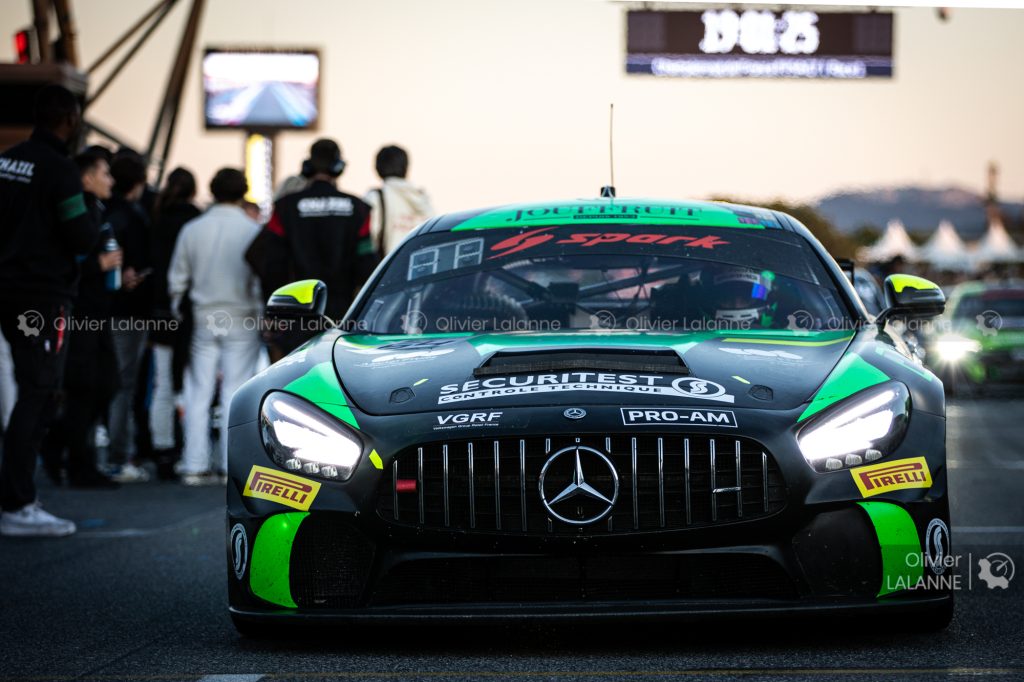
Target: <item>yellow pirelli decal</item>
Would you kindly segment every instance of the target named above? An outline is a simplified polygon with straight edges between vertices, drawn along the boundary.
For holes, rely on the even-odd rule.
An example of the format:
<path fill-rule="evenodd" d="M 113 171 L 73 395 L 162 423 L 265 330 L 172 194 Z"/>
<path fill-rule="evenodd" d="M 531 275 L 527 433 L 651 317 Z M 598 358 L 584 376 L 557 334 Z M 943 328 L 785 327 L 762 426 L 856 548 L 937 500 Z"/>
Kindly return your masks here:
<path fill-rule="evenodd" d="M 905 489 L 920 488 L 926 489 L 932 487 L 932 480 L 928 466 L 924 457 L 916 457 L 855 468 L 850 472 L 857 487 L 865 498 L 888 492 Z"/>
<path fill-rule="evenodd" d="M 320 483 L 267 467 L 253 466 L 243 491 L 243 496 L 267 500 L 303 511 L 307 511 L 321 487 Z"/>

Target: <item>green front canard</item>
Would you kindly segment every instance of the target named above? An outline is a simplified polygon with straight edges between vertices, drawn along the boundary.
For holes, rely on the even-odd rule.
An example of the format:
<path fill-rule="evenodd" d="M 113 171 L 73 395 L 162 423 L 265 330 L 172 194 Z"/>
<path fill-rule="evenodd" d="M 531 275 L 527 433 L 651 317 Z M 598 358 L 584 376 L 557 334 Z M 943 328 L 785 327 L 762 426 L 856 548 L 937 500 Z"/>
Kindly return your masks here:
<path fill-rule="evenodd" d="M 308 516 L 308 512 L 291 512 L 278 514 L 267 519 L 260 528 L 253 545 L 250 573 L 250 588 L 253 594 L 266 601 L 281 606 L 292 608 L 298 607 L 292 597 L 290 587 L 290 562 L 292 546 L 297 532 L 304 519 Z"/>

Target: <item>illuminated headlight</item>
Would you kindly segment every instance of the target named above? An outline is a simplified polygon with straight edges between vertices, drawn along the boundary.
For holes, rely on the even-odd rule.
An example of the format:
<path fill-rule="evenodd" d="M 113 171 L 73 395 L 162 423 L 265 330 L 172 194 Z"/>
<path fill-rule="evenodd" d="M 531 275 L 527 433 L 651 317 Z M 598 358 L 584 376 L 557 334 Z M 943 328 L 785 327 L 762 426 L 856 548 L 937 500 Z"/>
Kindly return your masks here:
<path fill-rule="evenodd" d="M 801 429 L 797 437 L 800 449 L 807 462 L 817 471 L 824 472 L 849 468 L 877 460 L 891 452 L 902 440 L 909 419 L 910 403 L 908 390 L 901 382 L 889 382 L 860 392 L 814 418 Z"/>
<path fill-rule="evenodd" d="M 271 458 L 278 464 L 286 469 L 317 477 L 336 480 L 345 480 L 349 478 L 357 465 L 363 449 L 362 443 L 356 434 L 330 415 L 304 400 L 290 394 L 277 392 L 269 394 L 262 403 L 260 418 L 260 427 L 263 444 Z"/>
<path fill-rule="evenodd" d="M 970 339 L 957 335 L 946 335 L 938 339 L 935 345 L 935 349 L 941 361 L 945 363 L 956 363 L 964 359 L 968 354 L 977 352 L 982 348 L 978 341 Z"/>

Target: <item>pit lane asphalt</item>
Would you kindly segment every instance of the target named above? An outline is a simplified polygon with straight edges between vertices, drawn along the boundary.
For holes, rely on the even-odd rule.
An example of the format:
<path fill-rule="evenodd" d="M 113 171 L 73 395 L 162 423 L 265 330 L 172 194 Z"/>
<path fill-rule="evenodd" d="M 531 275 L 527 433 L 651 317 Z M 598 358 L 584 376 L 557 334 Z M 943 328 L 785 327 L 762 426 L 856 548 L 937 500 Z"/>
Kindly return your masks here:
<path fill-rule="evenodd" d="M 973 562 L 961 571 L 965 584 L 971 571 L 972 589 L 958 593 L 955 620 L 944 633 L 916 634 L 884 630 L 881 623 L 846 622 L 802 625 L 659 626 L 611 625 L 574 628 L 543 626 L 440 628 L 343 629 L 317 640 L 253 641 L 238 638 L 226 613 L 223 489 L 186 489 L 172 484 L 148 483 L 106 492 L 78 491 L 42 486 L 40 496 L 49 510 L 77 521 L 81 531 L 71 538 L 38 540 L 0 538 L 0 680 L 213 680 L 243 682 L 259 680 L 460 679 L 510 678 L 528 680 L 685 678 L 690 679 L 931 679 L 972 676 L 1024 680 L 1024 398 L 952 401 L 949 407 L 948 436 L 954 551 Z M 1015 560 L 1018 574 L 1006 590 L 988 589 L 977 579 L 977 559 L 999 550 Z"/>

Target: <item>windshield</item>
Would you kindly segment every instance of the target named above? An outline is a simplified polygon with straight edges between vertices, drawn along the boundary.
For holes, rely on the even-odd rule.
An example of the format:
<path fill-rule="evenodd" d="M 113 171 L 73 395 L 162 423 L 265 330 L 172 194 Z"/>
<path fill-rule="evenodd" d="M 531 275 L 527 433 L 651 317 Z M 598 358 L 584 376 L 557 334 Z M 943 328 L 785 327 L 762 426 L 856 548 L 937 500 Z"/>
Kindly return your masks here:
<path fill-rule="evenodd" d="M 1024 290 L 1006 290 L 989 292 L 982 294 L 964 296 L 956 308 L 954 315 L 954 319 L 966 319 L 973 320 L 979 315 L 996 313 L 1003 318 L 1024 318 Z"/>
<path fill-rule="evenodd" d="M 381 334 L 403 334 L 502 331 L 561 331 L 581 329 L 626 329 L 638 331 L 671 332 L 754 328 L 815 330 L 837 328 L 849 322 L 849 312 L 815 252 L 800 235 L 773 229 L 613 226 L 603 229 L 570 225 L 526 230 L 486 229 L 427 234 L 405 243 L 353 319 L 358 330 Z"/>

